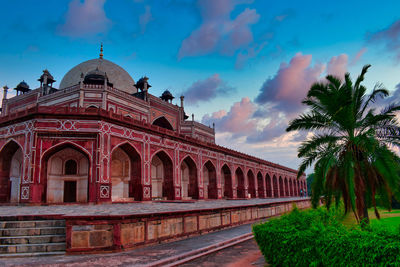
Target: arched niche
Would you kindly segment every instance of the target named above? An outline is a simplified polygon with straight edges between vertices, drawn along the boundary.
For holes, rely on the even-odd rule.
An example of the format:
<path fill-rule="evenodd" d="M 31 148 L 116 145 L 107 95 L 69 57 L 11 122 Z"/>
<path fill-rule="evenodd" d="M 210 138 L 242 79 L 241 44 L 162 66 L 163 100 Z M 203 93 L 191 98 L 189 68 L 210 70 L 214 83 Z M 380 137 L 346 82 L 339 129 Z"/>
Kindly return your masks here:
<path fill-rule="evenodd" d="M 258 172 L 257 175 L 258 194 L 259 197 L 262 198 L 266 197 L 265 195 L 265 191 L 263 175 L 262 176 L 261 172 Z"/>
<path fill-rule="evenodd" d="M 23 153 L 21 147 L 16 142 L 12 140 L 5 145 L 2 149 L 0 153 L 0 202 L 6 203 L 8 202 L 15 203 L 19 202 L 20 197 L 20 187 L 22 175 L 23 157 Z"/>
<path fill-rule="evenodd" d="M 88 185 L 89 161 L 86 155 L 74 147 L 66 147 L 49 156 L 45 163 L 47 167 L 46 180 L 47 178 L 46 197 L 46 203 L 63 203 L 88 202 Z M 68 169 L 74 164 L 76 164 L 76 169 L 74 170 Z"/>
<path fill-rule="evenodd" d="M 237 187 L 237 197 L 240 198 L 246 198 L 245 187 L 245 180 L 243 172 L 241 168 L 239 167 L 238 167 L 235 172 Z"/>
<path fill-rule="evenodd" d="M 256 191 L 255 178 L 254 174 L 252 170 L 249 170 L 247 174 L 248 184 L 248 194 L 250 194 L 250 198 L 256 198 Z"/>
<path fill-rule="evenodd" d="M 233 187 L 232 179 L 232 175 L 229 167 L 228 167 L 225 163 L 221 169 L 221 182 L 222 196 L 226 198 L 233 198 L 233 190 L 232 185 Z"/>
<path fill-rule="evenodd" d="M 182 199 L 197 199 L 198 197 L 198 189 L 197 172 L 197 168 L 195 163 L 191 157 L 188 156 L 182 161 L 181 166 L 181 173 Z"/>
<path fill-rule="evenodd" d="M 204 198 L 207 199 L 218 199 L 217 182 L 216 171 L 215 167 L 212 163 L 211 161 L 208 161 L 204 164 L 203 169 L 203 173 L 204 193 Z"/>
<path fill-rule="evenodd" d="M 142 200 L 141 173 L 141 159 L 140 155 L 132 145 L 128 143 L 123 143 L 125 144 L 120 145 L 112 151 L 111 161 L 110 168 L 110 173 L 112 184 L 112 201 L 123 201 L 138 200 Z"/>
<path fill-rule="evenodd" d="M 159 126 L 159 127 L 167 129 L 172 131 L 174 130 L 170 122 L 163 116 L 161 117 L 160 117 L 155 120 L 154 119 L 153 125 Z"/>
<path fill-rule="evenodd" d="M 160 151 L 154 155 L 151 162 L 151 173 L 152 199 L 155 200 L 165 199 L 172 200 L 174 199 L 173 174 L 173 163 L 171 159 L 165 151 Z"/>

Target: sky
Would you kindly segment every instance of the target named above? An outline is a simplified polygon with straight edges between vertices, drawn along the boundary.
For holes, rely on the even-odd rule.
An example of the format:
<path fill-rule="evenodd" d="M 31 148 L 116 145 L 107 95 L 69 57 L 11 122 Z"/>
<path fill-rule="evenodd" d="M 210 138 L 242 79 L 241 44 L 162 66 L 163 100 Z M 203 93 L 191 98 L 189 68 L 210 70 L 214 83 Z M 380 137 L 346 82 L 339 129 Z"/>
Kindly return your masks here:
<path fill-rule="evenodd" d="M 178 104 L 180 94 L 185 96 L 185 110 L 187 114 L 195 114 L 195 120 L 208 125 L 216 124 L 216 142 L 221 145 L 296 169 L 301 161 L 297 157 L 297 149 L 300 143 L 307 138 L 307 132 L 285 132 L 289 121 L 306 110 L 301 103 L 312 83 L 323 80 L 328 73 L 342 77 L 348 71 L 355 79 L 364 64 L 372 64 L 364 84 L 371 90 L 376 83 L 382 83 L 393 94 L 390 98 L 393 102 L 400 100 L 400 1 L 341 1 L 197 0 L 0 0 L 2 19 L 0 30 L 0 86 L 7 85 L 12 89 L 23 79 L 33 88 L 39 87 L 38 81 L 43 69 L 48 69 L 57 81 L 55 88 L 69 69 L 82 62 L 99 56 L 100 43 L 104 44 L 104 58 L 121 66 L 137 81 L 141 76 L 148 75 L 152 94 L 159 96 L 166 89 L 170 90 Z"/>

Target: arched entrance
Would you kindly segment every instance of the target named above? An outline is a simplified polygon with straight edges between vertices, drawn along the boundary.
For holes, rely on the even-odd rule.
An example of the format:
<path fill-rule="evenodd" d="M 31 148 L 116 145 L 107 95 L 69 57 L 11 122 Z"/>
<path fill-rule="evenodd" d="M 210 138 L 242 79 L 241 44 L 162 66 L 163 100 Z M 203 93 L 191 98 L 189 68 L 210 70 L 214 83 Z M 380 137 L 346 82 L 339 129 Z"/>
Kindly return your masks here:
<path fill-rule="evenodd" d="M 182 161 L 181 166 L 181 175 L 182 195 L 182 199 L 198 199 L 198 187 L 197 172 L 197 168 L 195 163 L 192 159 L 192 158 L 188 156 Z"/>
<path fill-rule="evenodd" d="M 255 181 L 255 177 L 252 171 L 253 170 L 249 170 L 247 174 L 248 182 L 248 193 L 250 194 L 250 198 L 256 198 L 256 190 Z"/>
<path fill-rule="evenodd" d="M 0 203 L 9 202 L 15 203 L 19 201 L 21 179 L 22 177 L 23 155 L 21 147 L 14 141 L 9 141 L 3 148 L 0 153 Z"/>
<path fill-rule="evenodd" d="M 222 193 L 223 197 L 229 198 L 233 198 L 232 181 L 232 177 L 231 172 L 229 168 L 226 164 L 224 164 L 221 170 L 221 183 Z"/>
<path fill-rule="evenodd" d="M 43 182 L 45 185 L 44 200 L 48 203 L 73 203 L 78 202 L 82 203 L 88 201 L 89 171 L 90 165 L 88 156 L 82 151 L 73 145 L 67 144 L 66 145 L 57 147 L 54 149 L 47 152 L 42 160 L 43 178 Z"/>
<path fill-rule="evenodd" d="M 279 177 L 279 195 L 280 197 L 284 197 L 285 196 L 284 191 L 284 184 L 282 178 L 283 177 Z"/>
<path fill-rule="evenodd" d="M 258 197 L 261 198 L 267 197 L 265 195 L 265 191 L 264 186 L 263 177 L 261 173 L 262 172 L 258 172 L 257 177 L 258 193 Z"/>
<path fill-rule="evenodd" d="M 153 125 L 155 125 L 169 130 L 173 131 L 173 128 L 169 121 L 164 117 L 160 117 L 156 119 L 153 123 Z"/>
<path fill-rule="evenodd" d="M 112 201 L 123 201 L 136 199 L 137 200 L 142 200 L 141 186 L 141 159 L 139 154 L 130 144 L 126 143 L 119 146 L 112 151 L 111 163 L 110 168 L 110 173 L 112 185 Z"/>
<path fill-rule="evenodd" d="M 289 182 L 289 196 L 293 196 L 293 186 L 292 179 L 290 179 Z"/>
<path fill-rule="evenodd" d="M 288 181 L 286 177 L 284 180 L 285 192 L 285 196 L 288 197 L 289 195 L 289 190 Z"/>
<path fill-rule="evenodd" d="M 211 161 L 208 161 L 204 164 L 203 169 L 203 173 L 204 193 L 204 198 L 207 199 L 217 199 L 218 197 L 217 185 L 216 170 L 214 166 Z"/>
<path fill-rule="evenodd" d="M 245 189 L 245 181 L 243 172 L 239 166 L 236 170 L 235 174 L 236 176 L 237 193 L 237 197 L 240 198 L 246 198 Z"/>
<path fill-rule="evenodd" d="M 266 182 L 266 193 L 267 195 L 265 196 L 269 197 L 272 197 L 272 192 L 273 192 L 272 190 L 271 179 L 269 175 L 270 174 L 266 174 L 266 178 L 265 176 Z"/>
<path fill-rule="evenodd" d="M 279 187 L 277 178 L 274 174 L 273 177 L 273 197 L 278 198 L 279 196 Z"/>
<path fill-rule="evenodd" d="M 151 163 L 151 171 L 152 199 L 157 200 L 161 199 L 174 200 L 173 174 L 173 165 L 172 161 L 168 155 L 164 151 L 160 151 L 153 156 Z"/>

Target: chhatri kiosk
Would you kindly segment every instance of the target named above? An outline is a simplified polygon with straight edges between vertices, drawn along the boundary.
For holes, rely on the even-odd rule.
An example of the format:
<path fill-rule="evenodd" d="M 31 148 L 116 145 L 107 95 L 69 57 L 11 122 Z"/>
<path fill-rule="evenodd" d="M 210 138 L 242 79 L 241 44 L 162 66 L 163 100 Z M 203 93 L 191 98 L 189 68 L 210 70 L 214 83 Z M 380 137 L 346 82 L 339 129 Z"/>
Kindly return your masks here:
<path fill-rule="evenodd" d="M 136 82 L 123 68 L 104 58 L 101 50 L 100 57 L 75 65 L 62 79 L 59 88 L 52 87 L 56 79 L 45 69 L 38 80 L 39 87 L 32 90 L 24 80 L 15 87 L 16 96 L 7 99 L 7 89 L 5 85 L 0 122 L 0 203 L 10 203 L 121 202 L 163 200 L 274 198 L 297 196 L 307 191 L 304 174 L 300 179 L 296 179 L 298 171 L 220 146 L 215 144 L 215 130 L 188 118 L 184 109 L 184 96 L 180 97 L 180 106 L 172 104 L 173 95 L 167 89 L 160 97 L 152 95 L 148 77 L 142 77 Z"/>

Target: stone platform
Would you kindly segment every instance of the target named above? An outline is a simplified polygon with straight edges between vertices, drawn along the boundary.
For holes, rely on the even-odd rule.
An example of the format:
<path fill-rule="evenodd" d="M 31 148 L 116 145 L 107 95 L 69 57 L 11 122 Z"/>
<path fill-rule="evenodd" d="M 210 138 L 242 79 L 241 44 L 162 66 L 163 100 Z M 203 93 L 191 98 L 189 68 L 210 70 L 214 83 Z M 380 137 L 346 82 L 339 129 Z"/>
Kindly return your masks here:
<path fill-rule="evenodd" d="M 258 198 L 239 200 L 225 200 L 181 201 L 149 202 L 126 203 L 110 204 L 70 204 L 66 205 L 16 206 L 8 205 L 0 206 L 0 217 L 17 216 L 42 215 L 75 216 L 85 216 L 100 215 L 109 216 L 118 215 L 116 216 L 129 215 L 141 215 L 159 213 L 168 213 L 182 211 L 190 211 L 203 210 L 240 207 L 249 205 L 268 204 L 281 203 L 289 201 L 295 201 L 307 199 L 303 197 L 290 197 L 288 198 L 268 198 L 262 199 Z"/>
<path fill-rule="evenodd" d="M 89 205 L 64 205 L 42 206 L 0 206 L 0 220 L 11 220 L 54 219 L 64 219 L 66 224 L 66 250 L 68 254 L 79 253 L 90 253 L 108 251 L 120 251 L 150 244 L 165 242 L 218 230 L 252 222 L 279 215 L 292 210 L 294 202 L 299 208 L 311 207 L 309 198 L 294 198 L 233 200 L 204 201 L 184 202 L 148 202 L 117 204 Z"/>

